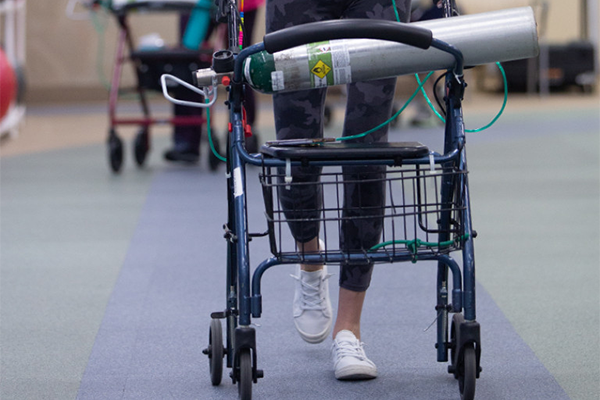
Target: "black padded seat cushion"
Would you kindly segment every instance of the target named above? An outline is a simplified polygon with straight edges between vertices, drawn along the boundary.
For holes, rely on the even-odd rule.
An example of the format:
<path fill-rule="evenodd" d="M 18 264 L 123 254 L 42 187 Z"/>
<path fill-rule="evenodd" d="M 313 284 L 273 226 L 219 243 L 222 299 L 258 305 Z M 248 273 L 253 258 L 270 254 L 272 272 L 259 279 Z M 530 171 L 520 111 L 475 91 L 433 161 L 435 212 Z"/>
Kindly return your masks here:
<path fill-rule="evenodd" d="M 286 146 L 281 145 L 282 142 L 275 141 L 262 146 L 261 153 L 268 156 L 280 159 L 287 159 L 296 161 L 300 161 L 304 160 L 308 161 L 315 160 L 321 161 L 350 160 L 392 160 L 396 161 L 407 159 L 412 159 L 426 157 L 429 153 L 428 147 L 418 142 L 393 142 L 371 143 L 331 142 L 308 145 Z"/>

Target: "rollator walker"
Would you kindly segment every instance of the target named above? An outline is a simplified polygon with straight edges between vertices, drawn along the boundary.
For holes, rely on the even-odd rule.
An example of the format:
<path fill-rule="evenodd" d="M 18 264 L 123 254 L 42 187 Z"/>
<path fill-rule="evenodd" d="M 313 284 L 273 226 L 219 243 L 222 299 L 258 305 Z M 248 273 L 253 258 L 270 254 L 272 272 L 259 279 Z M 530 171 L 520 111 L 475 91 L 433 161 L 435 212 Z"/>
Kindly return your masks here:
<path fill-rule="evenodd" d="M 476 298 L 474 240 L 477 235 L 472 226 L 462 102 L 466 86 L 463 71 L 465 64 L 463 54 L 456 46 L 436 38 L 432 31 L 417 25 L 375 20 L 336 20 L 301 25 L 265 35 L 263 42 L 238 50 L 235 35 L 230 35 L 230 49 L 214 53 L 212 69 L 196 71 L 196 91 L 205 97 L 205 107 L 215 104 L 217 85 L 227 86 L 230 127 L 226 147 L 228 218 L 224 227 L 227 246 L 227 289 L 225 310 L 211 313 L 208 347 L 203 351 L 209 358 L 212 385 L 221 384 L 224 363 L 231 371 L 232 383 L 238 385 L 240 399 L 251 399 L 253 386 L 262 376 L 252 319 L 262 317 L 261 279 L 266 271 L 275 266 L 291 264 L 356 263 L 384 263 L 433 261 L 437 263 L 436 315 L 437 327 L 437 362 L 449 362 L 448 370 L 458 381 L 461 400 L 474 399 L 476 382 L 481 372 L 481 337 L 476 315 Z M 436 152 L 419 143 L 412 142 L 361 144 L 331 139 L 266 142 L 259 153 L 251 154 L 245 149 L 244 84 L 248 82 L 248 60 L 259 53 L 268 57 L 309 43 L 341 40 L 365 39 L 401 43 L 403 48 L 436 49 L 450 64 L 445 75 L 445 96 L 442 104 L 445 115 L 444 144 L 443 153 Z M 347 165 L 386 165 L 386 171 L 382 179 L 386 187 L 386 203 L 381 209 L 369 210 L 369 218 L 377 218 L 383 225 L 381 244 L 372 247 L 353 250 L 340 249 L 338 239 L 340 227 L 346 217 L 340 199 L 344 183 L 340 166 Z M 299 248 L 291 236 L 279 202 L 279 192 L 299 183 L 290 176 L 291 166 L 323 166 L 320 182 L 324 199 L 316 217 L 307 215 L 304 219 L 321 224 L 321 238 L 326 246 L 317 253 L 308 253 Z M 258 234 L 248 232 L 246 165 L 261 167 L 260 180 L 264 197 L 267 232 Z M 249 241 L 260 237 L 267 239 L 272 255 L 252 270 L 249 261 Z M 230 29 L 240 24 L 234 2 L 223 1 L 219 10 L 228 17 Z M 274 70 L 267 78 L 273 91 L 285 89 L 275 80 L 287 72 Z M 446 16 L 453 16 L 454 1 L 443 1 Z M 452 253 L 460 254 L 461 265 L 452 257 Z M 529 53 L 537 52 L 536 41 Z M 522 55 L 503 55 L 504 59 Z"/>

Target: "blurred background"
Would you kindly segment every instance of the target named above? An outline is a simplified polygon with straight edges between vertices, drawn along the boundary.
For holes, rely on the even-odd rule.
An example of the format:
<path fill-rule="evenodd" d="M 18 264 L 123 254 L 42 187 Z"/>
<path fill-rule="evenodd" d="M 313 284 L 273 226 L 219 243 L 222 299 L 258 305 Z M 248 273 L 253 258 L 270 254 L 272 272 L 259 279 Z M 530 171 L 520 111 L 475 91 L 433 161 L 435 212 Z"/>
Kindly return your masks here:
<path fill-rule="evenodd" d="M 5 67 L 14 73 L 13 85 L 3 82 L 3 106 L 10 109 L 4 113 L 1 128 L 3 141 L 2 154 L 8 154 L 27 144 L 6 143 L 9 138 L 16 139 L 20 130 L 27 129 L 21 124 L 26 118 L 26 106 L 32 107 L 65 104 L 107 104 L 112 72 L 116 64 L 115 56 L 119 32 L 117 19 L 102 7 L 89 8 L 90 1 L 66 0 L 49 1 L 39 0 L 1 0 L 0 43 L 6 58 Z M 510 91 L 516 95 L 527 94 L 533 103 L 543 98 L 567 94 L 597 98 L 599 17 L 598 0 L 580 0 L 567 2 L 559 0 L 507 0 L 488 2 L 461 0 L 458 5 L 462 14 L 477 13 L 522 6 L 532 6 L 536 16 L 542 51 L 537 59 L 512 62 L 505 65 Z M 179 34 L 177 13 L 129 13 L 128 18 L 133 46 L 140 46 L 144 39 L 154 35 L 166 43 L 177 43 Z M 471 85 L 467 100 L 476 95 L 494 95 L 502 93 L 500 75 L 495 65 L 480 66 L 469 72 Z M 415 88 L 414 77 L 400 77 L 397 96 L 406 98 Z M 257 21 L 251 42 L 259 42 L 264 34 L 264 11 L 261 6 L 257 12 Z M 120 86 L 136 86 L 134 70 L 125 62 Z M 60 142 L 92 140 L 93 133 L 73 135 L 63 132 Z M 217 48 L 225 44 L 218 37 L 210 40 L 210 46 Z M 150 98 L 160 103 L 165 101 L 155 92 Z M 263 105 L 270 103 L 270 97 L 260 96 Z M 329 92 L 332 99 L 340 91 L 335 88 Z M 136 102 L 135 98 L 125 96 L 124 101 Z M 24 136 L 34 135 L 38 128 L 34 125 L 33 132 Z M 414 4 L 431 2 L 415 0 Z"/>
<path fill-rule="evenodd" d="M 0 43 L 10 69 L 14 72 L 16 86 L 13 91 L 3 87 L 3 104 L 14 103 L 14 107 L 3 116 L 2 137 L 16 139 L 19 130 L 26 129 L 19 124 L 26 119 L 26 106 L 42 106 L 62 104 L 101 104 L 107 101 L 113 71 L 119 30 L 116 18 L 103 8 L 97 7 L 91 12 L 88 1 L 66 0 L 1 0 L 2 17 L 0 23 Z M 567 93 L 597 98 L 599 17 L 598 0 L 576 0 L 567 2 L 559 0 L 507 0 L 488 2 L 473 0 L 457 1 L 461 13 L 469 14 L 522 6 L 533 6 L 536 16 L 542 52 L 536 60 L 524 60 L 505 64 L 510 92 L 537 97 L 544 97 Z M 134 47 L 139 46 L 145 37 L 155 35 L 166 43 L 177 43 L 179 33 L 177 13 L 129 13 L 128 20 Z M 499 94 L 501 90 L 500 74 L 494 65 L 478 67 L 471 72 L 469 96 L 480 94 Z M 400 77 L 397 96 L 405 97 L 415 88 L 414 77 Z M 252 42 L 260 41 L 264 33 L 264 12 L 261 6 L 258 11 Z M 133 68 L 125 64 L 121 83 L 124 87 L 136 85 Z M 17 144 L 3 144 L 2 154 L 11 154 Z M 218 38 L 209 43 L 213 48 L 223 44 Z M 264 104 L 270 101 L 269 97 L 260 96 Z M 160 94 L 150 98 L 162 102 Z M 86 140 L 75 135 L 72 140 Z M 339 92 L 333 89 L 331 98 Z"/>
<path fill-rule="evenodd" d="M 17 63 L 26 77 L 25 102 L 33 104 L 72 101 L 96 101 L 106 99 L 106 77 L 110 77 L 117 38 L 117 24 L 113 18 L 108 18 L 101 12 L 92 20 L 85 8 L 80 6 L 68 7 L 69 0 L 46 1 L 42 0 L 2 0 L 3 15 L 1 36 L 4 49 L 9 46 L 11 28 L 7 21 L 12 7 L 25 8 L 18 13 L 14 34 L 17 40 L 17 47 L 23 46 L 23 53 L 10 60 Z M 559 46 L 577 45 L 580 51 L 588 51 L 584 44 L 590 44 L 592 50 L 597 47 L 599 31 L 598 24 L 598 2 L 594 0 L 569 1 L 553 0 L 536 1 L 524 0 L 505 0 L 490 2 L 471 0 L 459 0 L 462 13 L 476 13 L 521 6 L 532 5 L 536 10 L 542 40 L 553 47 L 553 51 L 560 52 Z M 137 37 L 150 33 L 157 33 L 167 41 L 175 41 L 177 33 L 177 20 L 175 15 L 147 15 L 131 18 L 132 30 Z M 559 61 L 565 64 L 569 62 L 566 55 L 550 65 L 549 77 L 560 81 Z M 258 22 L 253 40 L 258 42 L 264 33 L 263 24 Z M 586 78 L 584 84 L 594 86 L 595 80 Z M 264 21 L 261 11 L 258 21 Z M 597 55 L 593 59 L 597 65 Z"/>
<path fill-rule="evenodd" d="M 115 20 L 99 21 L 85 20 L 85 8 L 78 7 L 74 10 L 83 20 L 75 20 L 69 17 L 67 10 L 68 0 L 47 1 L 43 0 L 11 1 L 2 0 L 6 8 L 9 3 L 25 3 L 25 29 L 16 33 L 24 36 L 25 54 L 21 62 L 25 61 L 24 67 L 27 80 L 26 101 L 33 103 L 60 101 L 102 100 L 106 98 L 106 90 L 99 78 L 99 72 L 110 77 L 117 38 L 117 25 Z M 538 22 L 544 40 L 549 44 L 566 46 L 575 43 L 590 43 L 595 47 L 598 43 L 598 2 L 594 0 L 573 1 L 551 0 L 536 2 L 525 0 L 502 0 L 496 1 L 458 0 L 462 13 L 477 13 L 532 4 L 538 13 Z M 132 19 L 132 31 L 139 36 L 154 32 L 158 33 L 168 41 L 175 40 L 177 32 L 177 16 L 151 15 Z M 264 25 L 258 22 L 254 38 L 255 42 L 260 40 L 264 33 Z M 546 9 L 546 16 L 542 16 L 541 3 Z M 264 20 L 261 14 L 259 21 Z M 553 65 L 554 69 L 561 65 Z"/>
<path fill-rule="evenodd" d="M 91 12 L 87 1 L 67 0 L 48 1 L 40 0 L 1 0 L 2 17 L 0 24 L 0 43 L 16 79 L 16 89 L 9 95 L 9 90 L 3 89 L 5 102 L 16 102 L 19 107 L 7 116 L 2 126 L 2 136 L 17 138 L 18 122 L 25 119 L 25 105 L 46 105 L 63 103 L 102 102 L 107 101 L 118 38 L 118 21 L 104 9 L 97 7 Z M 598 0 L 563 1 L 559 0 L 507 0 L 488 2 L 462 0 L 457 3 L 463 15 L 529 5 L 534 8 L 543 52 L 538 59 L 506 64 L 510 91 L 517 93 L 525 93 L 546 96 L 550 93 L 575 93 L 590 96 L 597 96 L 599 19 Z M 178 42 L 178 16 L 173 13 L 141 13 L 132 13 L 128 16 L 134 46 L 138 46 L 146 35 L 156 35 L 166 43 Z M 479 66 L 473 73 L 476 87 L 472 86 L 469 93 L 501 92 L 500 76 L 495 66 Z M 258 10 L 257 22 L 252 41 L 260 41 L 264 33 L 264 15 L 262 7 Z M 415 85 L 413 77 L 400 77 L 398 96 L 409 93 Z M 124 66 L 122 85 L 136 85 L 132 67 Z M 210 44 L 218 48 L 220 40 L 213 40 Z"/>

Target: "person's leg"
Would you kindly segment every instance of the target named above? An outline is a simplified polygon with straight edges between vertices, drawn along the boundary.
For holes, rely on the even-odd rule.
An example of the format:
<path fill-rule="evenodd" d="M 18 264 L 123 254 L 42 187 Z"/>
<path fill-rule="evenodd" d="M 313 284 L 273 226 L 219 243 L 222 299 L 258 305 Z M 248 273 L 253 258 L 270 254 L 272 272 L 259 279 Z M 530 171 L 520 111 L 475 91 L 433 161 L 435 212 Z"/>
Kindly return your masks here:
<path fill-rule="evenodd" d="M 202 126 L 200 125 L 174 125 L 172 138 L 173 146 L 163 154 L 165 160 L 170 161 L 190 163 L 194 163 L 198 162 L 200 153 L 200 145 L 202 133 Z M 203 109 L 174 104 L 172 107 L 174 117 L 189 118 L 202 117 Z M 189 14 L 183 14 L 179 15 L 179 22 L 178 26 L 180 46 L 182 46 L 182 39 L 189 20 Z M 177 94 L 180 100 L 197 101 L 197 94 L 187 90 Z M 186 80 L 188 79 L 184 77 L 179 77 Z"/>
<path fill-rule="evenodd" d="M 323 120 L 326 89 L 314 89 L 312 90 L 274 94 L 273 99 L 276 130 L 278 139 L 318 138 L 323 136 Z M 325 2 L 321 0 L 267 0 L 266 9 L 266 33 L 297 25 L 326 20 L 338 19 L 342 17 L 347 0 L 329 0 Z M 280 191 L 280 196 L 288 221 L 296 219 L 301 216 L 305 219 L 317 219 L 321 209 L 322 197 L 320 185 L 315 185 L 292 186 L 291 190 Z M 301 223 L 291 223 L 290 227 L 293 235 L 297 242 L 299 251 L 310 252 L 317 252 L 319 248 L 319 224 Z M 293 181 L 303 183 L 318 182 L 321 168 L 311 167 L 293 167 L 292 172 Z M 302 270 L 315 271 L 323 266 L 308 265 L 302 264 Z"/>
<path fill-rule="evenodd" d="M 291 170 L 293 185 L 279 187 L 279 198 L 292 234 L 298 244 L 298 251 L 314 252 L 318 250 L 319 225 L 318 221 L 322 208 L 322 194 L 321 187 L 318 183 L 321 171 L 321 167 L 311 167 L 293 166 Z M 307 91 L 275 94 L 273 98 L 276 131 L 277 139 L 282 140 L 302 138 L 321 138 L 323 129 L 321 116 L 323 109 L 324 90 Z M 285 175 L 285 167 L 278 170 L 280 177 Z"/>
<path fill-rule="evenodd" d="M 317 90 L 284 93 L 277 93 L 273 95 L 273 102 L 275 121 L 276 135 L 279 140 L 302 138 L 315 138 L 322 137 L 323 129 L 323 113 L 326 90 L 321 89 Z M 295 183 L 315 182 L 315 185 L 307 185 L 301 188 L 296 184 L 287 189 L 279 190 L 280 199 L 288 221 L 293 221 L 299 219 L 317 219 L 322 198 L 318 181 L 321 169 L 313 167 L 306 168 L 293 166 L 291 174 Z M 328 19 L 334 16 L 330 11 L 323 8 L 319 0 L 268 0 L 266 7 L 266 32 L 272 32 L 291 26 Z M 319 228 L 318 223 L 297 223 L 289 222 L 292 235 L 296 239 L 299 251 L 309 253 L 319 251 L 319 242 L 318 238 Z M 302 270 L 311 271 L 321 269 L 323 265 L 308 265 L 302 264 Z"/>
<path fill-rule="evenodd" d="M 323 136 L 323 120 L 326 89 L 309 90 L 285 93 L 277 93 L 273 95 L 274 114 L 277 139 L 318 138 Z M 270 33 L 281 29 L 307 23 L 341 18 L 347 0 L 330 0 L 325 2 L 321 0 L 267 0 L 266 7 L 266 32 Z M 317 219 L 322 204 L 320 185 L 313 185 L 293 186 L 288 190 L 280 190 L 280 198 L 288 220 L 294 220 L 300 217 Z M 319 224 L 303 223 L 290 223 L 290 228 L 300 251 L 315 252 L 319 250 L 318 234 L 319 230 Z M 292 173 L 293 181 L 303 183 L 318 182 L 321 168 L 311 167 L 292 167 Z M 302 265 L 302 270 L 310 270 L 321 269 L 313 265 Z"/>
<path fill-rule="evenodd" d="M 292 184 L 287 189 L 284 185 L 279 187 L 279 199 L 293 237 L 296 241 L 298 251 L 302 254 L 314 253 L 320 250 L 319 242 L 320 218 L 323 203 L 321 186 L 319 180 L 321 167 L 308 167 L 296 166 L 291 168 Z M 329 275 L 325 265 L 303 264 L 296 267 L 293 277 L 296 281 L 292 311 L 296 328 L 302 338 L 309 343 L 319 343 L 327 338 L 331 330 L 333 318 L 328 286 Z M 313 138 L 322 136 L 322 121 L 324 90 L 284 93 L 273 96 L 277 137 L 281 140 L 296 138 Z M 285 168 L 279 168 L 280 177 L 285 174 Z"/>
<path fill-rule="evenodd" d="M 199 160 L 201 136 L 202 136 L 202 127 L 199 123 L 198 125 L 174 125 L 173 136 L 173 147 L 164 153 L 164 158 L 168 161 L 180 161 L 190 163 L 195 163 Z M 173 114 L 178 117 L 185 118 L 202 117 L 202 109 L 178 105 L 173 105 Z M 188 98 L 183 93 L 178 97 L 183 100 L 187 100 L 192 101 L 197 99 L 193 95 Z"/>
<path fill-rule="evenodd" d="M 336 378 L 345 380 L 370 379 L 377 377 L 377 369 L 374 363 L 366 357 L 361 340 L 361 316 L 367 289 L 370 283 L 373 265 L 369 263 L 363 264 L 347 264 L 340 265 L 340 285 L 338 311 L 333 333 L 332 354 Z M 385 167 L 373 166 L 364 167 L 344 167 L 344 217 L 340 234 L 340 249 L 348 251 L 366 251 L 379 242 L 381 236 L 383 209 L 385 202 Z M 368 82 L 357 83 L 348 85 L 348 98 L 343 136 L 354 136 L 381 124 L 390 118 L 396 81 L 394 78 Z M 394 20 L 396 15 L 390 3 L 365 0 L 358 0 L 350 2 L 345 16 L 349 18 L 362 18 Z M 364 142 L 376 142 L 387 141 L 387 125 L 358 140 Z M 397 0 L 399 17 L 406 22 L 410 11 L 410 0 Z"/>
<path fill-rule="evenodd" d="M 294 184 L 289 189 L 283 188 L 279 190 L 280 201 L 293 236 L 296 240 L 299 252 L 312 253 L 319 251 L 319 217 L 322 211 L 322 197 L 319 179 L 321 168 L 315 167 L 293 167 L 291 173 Z M 296 284 L 293 306 L 293 314 L 296 327 L 302 338 L 309 343 L 318 343 L 326 339 L 332 327 L 332 312 L 328 289 L 328 280 L 329 276 L 325 265 L 302 264 L 297 267 L 294 277 Z M 275 94 L 273 100 L 277 139 L 312 138 L 322 137 L 325 89 Z M 335 12 L 340 10 L 341 0 L 333 0 L 326 2 L 319 0 L 268 0 L 266 10 L 267 32 L 272 32 L 290 26 L 339 17 Z M 284 174 L 284 169 L 280 168 L 280 173 Z"/>
<path fill-rule="evenodd" d="M 383 224 L 383 208 L 385 201 L 385 166 L 344 166 L 343 171 L 344 182 L 343 209 L 343 218 L 340 235 L 340 246 L 343 251 L 365 251 L 379 243 Z M 344 136 L 360 134 L 386 121 L 390 118 L 396 79 L 392 78 L 383 80 L 348 85 L 348 97 Z M 340 305 L 333 333 L 334 338 L 340 330 L 351 330 L 359 339 L 360 335 L 360 317 L 365 293 L 369 286 L 373 267 L 371 263 L 347 263 L 340 266 Z M 357 140 L 364 142 L 387 142 L 387 126 Z"/>
<path fill-rule="evenodd" d="M 361 315 L 366 293 L 366 291 L 357 292 L 340 287 L 339 294 L 338 311 L 336 321 L 333 330 L 333 338 L 342 330 L 347 330 L 353 333 L 356 338 L 360 340 L 360 327 Z"/>
<path fill-rule="evenodd" d="M 297 246 L 299 251 L 304 254 L 318 253 L 320 249 L 321 250 L 325 250 L 320 248 L 320 242 L 318 236 L 305 243 L 297 242 Z M 303 271 L 313 272 L 319 270 L 323 269 L 323 264 L 301 264 L 300 266 Z"/>
<path fill-rule="evenodd" d="M 294 183 L 308 183 L 304 185 L 291 185 L 289 189 L 280 189 L 279 193 L 281 204 L 286 216 L 292 235 L 297 241 L 299 250 L 316 251 L 318 247 L 319 224 L 313 222 L 305 223 L 300 221 L 310 219 L 317 220 L 321 208 L 322 198 L 320 188 L 318 184 L 321 168 L 313 167 L 293 167 L 291 173 Z M 322 137 L 323 131 L 324 100 L 327 92 L 323 89 L 282 93 L 275 93 L 272 98 L 277 140 L 304 138 L 315 138 Z M 322 4 L 322 0 L 267 0 L 266 7 L 266 32 L 270 33 L 291 26 L 317 21 L 334 18 L 335 14 Z M 330 4 L 339 3 L 341 0 L 334 0 Z M 303 270 L 316 268 L 304 266 Z M 280 168 L 280 175 L 284 173 L 284 169 Z"/>
<path fill-rule="evenodd" d="M 376 180 L 383 177 L 386 167 L 344 167 L 344 216 L 361 216 L 362 218 L 344 218 L 341 235 L 341 248 L 348 250 L 361 250 L 368 249 L 379 242 L 382 224 L 382 207 L 385 201 L 385 189 L 383 180 Z M 366 131 L 390 119 L 394 95 L 396 80 L 393 78 L 369 82 L 361 82 L 348 85 L 348 97 L 343 136 L 352 136 Z M 342 265 L 340 273 L 340 305 L 334 330 L 334 338 L 340 330 L 349 330 L 360 338 L 360 318 L 365 295 L 360 293 L 366 291 L 370 282 L 373 265 Z M 392 20 L 397 19 L 391 3 L 366 0 L 357 0 L 351 2 L 345 14 L 346 18 L 362 18 Z M 365 142 L 374 142 L 387 141 L 387 133 L 388 129 L 387 125 L 359 140 Z M 398 0 L 396 3 L 399 16 L 402 21 L 407 21 L 410 14 L 410 0 Z M 367 178 L 375 178 L 375 182 L 366 184 L 358 182 Z M 374 218 L 364 218 L 366 214 Z"/>
<path fill-rule="evenodd" d="M 377 369 L 374 363 L 366 357 L 361 340 L 361 316 L 366 293 L 370 283 L 373 267 L 372 263 L 343 263 L 340 268 L 340 285 L 337 317 L 333 330 L 333 338 L 332 353 L 336 378 L 344 380 L 369 379 L 377 377 Z M 343 166 L 344 190 L 343 218 L 340 235 L 340 247 L 343 251 L 364 252 L 380 242 L 383 220 L 383 209 L 385 202 L 385 166 Z M 344 136 L 359 134 L 379 125 L 390 118 L 396 79 L 387 79 L 365 83 L 361 83 L 348 85 L 348 100 Z M 387 140 L 387 125 L 359 140 L 366 142 L 379 142 Z"/>
<path fill-rule="evenodd" d="M 279 200 L 284 211 L 291 232 L 297 243 L 297 250 L 303 254 L 319 252 L 319 218 L 322 212 L 322 191 L 319 182 L 321 168 L 295 166 L 291 170 L 293 185 L 279 187 Z M 292 310 L 296 328 L 302 338 L 309 343 L 319 343 L 327 338 L 331 330 L 333 318 L 328 286 L 329 275 L 325 265 L 303 264 L 296 267 L 294 277 L 296 285 Z M 284 93 L 273 96 L 273 100 L 277 138 L 281 140 L 296 138 L 313 138 L 322 136 L 322 116 L 324 89 L 311 91 Z M 285 168 L 279 168 L 280 177 L 285 174 Z"/>

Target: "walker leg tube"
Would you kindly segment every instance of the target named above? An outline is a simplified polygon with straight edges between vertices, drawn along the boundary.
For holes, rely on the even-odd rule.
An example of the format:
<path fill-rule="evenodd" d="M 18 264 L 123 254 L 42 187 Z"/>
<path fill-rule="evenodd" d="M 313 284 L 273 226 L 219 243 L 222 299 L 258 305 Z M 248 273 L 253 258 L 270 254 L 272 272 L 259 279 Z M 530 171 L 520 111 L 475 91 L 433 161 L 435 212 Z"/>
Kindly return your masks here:
<path fill-rule="evenodd" d="M 231 186 L 232 188 L 231 177 L 227 179 L 228 204 L 228 223 L 226 227 L 226 232 L 225 236 L 227 241 L 227 275 L 226 279 L 227 307 L 227 335 L 226 339 L 227 347 L 227 367 L 230 368 L 233 366 L 233 355 L 235 331 L 237 327 L 238 292 L 237 289 L 237 255 L 235 241 L 235 234 L 229 230 L 235 226 L 234 209 L 233 204 Z"/>
<path fill-rule="evenodd" d="M 463 202 L 464 209 L 462 216 L 463 233 L 467 235 L 464 243 L 462 252 L 463 256 L 463 280 L 464 284 L 462 304 L 464 308 L 464 316 L 467 321 L 474 321 L 476 318 L 475 305 L 475 270 L 473 240 L 473 235 L 467 174 L 460 174 L 458 185 L 458 196 Z M 446 146 L 450 145 L 454 148 L 458 148 L 460 151 L 458 167 L 460 171 L 467 171 L 467 163 L 465 145 L 465 135 L 461 103 L 464 90 L 464 82 L 457 82 L 451 75 L 447 80 L 448 89 L 451 95 L 448 97 L 447 106 L 446 141 Z"/>
<path fill-rule="evenodd" d="M 124 28 L 120 28 L 119 35 L 115 59 L 115 63 L 113 71 L 109 96 L 109 109 L 110 127 L 113 128 L 116 124 L 115 120 L 116 118 L 116 111 L 118 99 L 120 82 L 123 66 L 127 32 Z"/>
<path fill-rule="evenodd" d="M 437 291 L 437 301 L 436 310 L 438 313 L 437 326 L 438 340 L 436 344 L 439 362 L 444 362 L 448 360 L 448 307 L 448 269 L 451 264 L 454 281 L 453 289 L 456 290 L 457 274 L 460 285 L 460 272 L 454 262 L 448 256 L 438 258 Z M 454 160 L 441 165 L 444 172 L 441 178 L 441 209 L 439 225 L 440 232 L 438 238 L 438 242 L 444 242 L 450 240 L 451 236 L 452 201 L 455 195 L 455 177 L 453 171 Z M 445 128 L 445 154 L 451 149 L 456 148 L 456 128 L 453 124 L 454 120 L 450 115 Z M 458 305 L 454 298 L 452 301 L 453 308 L 456 309 L 461 306 L 460 301 Z"/>
<path fill-rule="evenodd" d="M 238 283 L 239 325 L 244 326 L 250 325 L 251 304 L 250 293 L 250 274 L 248 250 L 248 240 L 246 210 L 245 175 L 245 170 L 244 165 L 236 149 L 236 141 L 240 140 L 244 137 L 241 116 L 237 112 L 232 112 L 233 118 L 233 130 L 231 135 L 229 156 L 231 164 L 232 185 L 234 210 L 236 217 L 235 222 L 235 226 L 238 275 Z"/>
<path fill-rule="evenodd" d="M 468 321 L 476 321 L 475 265 L 473 239 L 473 233 L 471 221 L 471 215 L 468 182 L 466 174 L 461 177 L 465 183 L 460 186 L 464 189 L 463 196 L 465 209 L 463 218 L 464 230 L 468 235 L 464 243 L 463 252 L 463 269 L 464 291 L 463 298 L 465 319 Z M 466 169 L 466 158 L 464 148 L 461 157 L 461 162 Z"/>
<path fill-rule="evenodd" d="M 438 305 L 436 308 L 438 312 L 437 327 L 437 342 L 436 346 L 438 355 L 438 361 L 443 362 L 448 361 L 448 311 L 450 311 L 447 306 L 448 301 L 447 273 L 449 268 L 451 270 L 453 283 L 452 296 L 452 312 L 460 312 L 462 305 L 462 278 L 460 268 L 454 259 L 446 255 L 441 255 L 438 259 L 438 279 L 440 279 L 440 270 L 444 270 L 446 281 L 443 287 L 438 280 Z"/>
<path fill-rule="evenodd" d="M 437 302 L 436 311 L 438 312 L 437 321 L 437 342 L 436 346 L 437 350 L 437 358 L 438 362 L 444 362 L 448 361 L 447 342 L 448 344 L 448 311 L 447 307 L 448 303 L 448 283 L 447 279 L 448 271 L 448 267 L 442 262 L 438 261 L 438 274 L 437 297 Z"/>
<path fill-rule="evenodd" d="M 136 75 L 137 83 L 137 87 L 136 87 L 140 100 L 140 105 L 145 119 L 149 119 L 150 113 L 145 90 L 141 84 L 141 79 L 140 77 L 142 73 L 140 70 L 140 64 L 137 60 L 133 60 L 133 68 Z M 119 17 L 119 22 L 122 28 L 126 32 L 125 39 L 129 53 L 132 54 L 135 48 L 128 24 L 125 16 Z"/>

